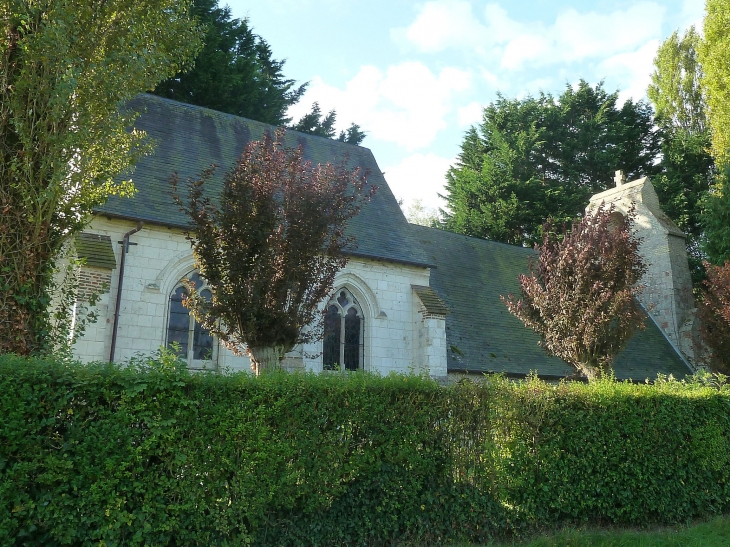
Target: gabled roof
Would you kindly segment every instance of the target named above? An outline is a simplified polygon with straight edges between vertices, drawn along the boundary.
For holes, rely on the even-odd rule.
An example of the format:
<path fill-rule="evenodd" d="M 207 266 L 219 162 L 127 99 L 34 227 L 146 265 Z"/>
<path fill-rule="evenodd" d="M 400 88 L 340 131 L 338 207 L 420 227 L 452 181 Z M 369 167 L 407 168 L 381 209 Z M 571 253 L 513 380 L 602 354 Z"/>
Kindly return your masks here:
<path fill-rule="evenodd" d="M 135 124 L 136 128 L 146 131 L 156 144 L 154 153 L 138 162 L 132 178 L 138 193 L 132 198 L 111 197 L 96 213 L 185 229 L 190 222 L 173 201 L 170 193 L 169 178 L 176 172 L 182 182 L 194 177 L 214 163 L 218 169 L 206 193 L 212 197 L 220 195 L 225 172 L 229 170 L 250 140 L 260 139 L 267 130 L 274 132 L 275 127 L 262 123 L 200 107 L 145 94 L 137 97 L 128 104 L 129 108 L 142 113 Z M 370 171 L 368 181 L 379 187 L 371 201 L 363 205 L 361 213 L 350 221 L 347 232 L 356 237 L 358 245 L 351 255 L 423 266 L 429 265 L 425 255 L 411 234 L 406 220 L 369 149 L 318 136 L 288 131 L 285 142 L 289 146 L 303 145 L 305 159 L 314 163 L 333 163 L 349 155 L 349 167 L 357 166 Z"/>
<path fill-rule="evenodd" d="M 530 249 L 461 235 L 438 229 L 412 225 L 411 229 L 428 256 L 428 260 L 437 266 L 431 270 L 430 284 L 444 301 L 450 313 L 446 316 L 447 364 L 448 371 L 493 372 L 522 375 L 534 370 L 546 377 L 563 377 L 573 374 L 572 367 L 560 359 L 549 356 L 538 346 L 539 336 L 508 312 L 499 295 L 519 294 L 518 274 L 528 272 L 528 258 L 536 252 Z M 640 380 L 656 378 L 657 373 L 672 374 L 680 379 L 691 372 L 652 320 L 647 317 L 645 331 L 639 331 L 629 342 L 626 348 L 616 359 L 614 367 L 617 378 Z"/>

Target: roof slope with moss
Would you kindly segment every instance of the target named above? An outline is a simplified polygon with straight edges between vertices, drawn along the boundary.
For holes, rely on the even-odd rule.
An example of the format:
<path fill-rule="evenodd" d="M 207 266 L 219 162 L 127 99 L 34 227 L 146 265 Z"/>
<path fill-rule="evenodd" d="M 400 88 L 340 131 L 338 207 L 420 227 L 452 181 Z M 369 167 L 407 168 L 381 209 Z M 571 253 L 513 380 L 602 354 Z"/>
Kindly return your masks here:
<path fill-rule="evenodd" d="M 171 198 L 169 179 L 176 172 L 182 182 L 215 164 L 218 168 L 205 193 L 213 197 L 221 194 L 224 173 L 232 167 L 249 141 L 260 139 L 266 131 L 275 131 L 273 126 L 193 105 L 186 104 L 150 95 L 139 95 L 127 107 L 141 113 L 134 127 L 143 130 L 154 140 L 156 146 L 153 154 L 140 160 L 132 176 L 137 192 L 133 198 L 112 197 L 96 212 L 111 216 L 181 228 L 188 227 L 189 221 Z M 286 146 L 302 145 L 305 159 L 315 164 L 334 163 L 346 157 L 349 168 L 357 166 L 369 172 L 368 182 L 379 187 L 371 201 L 363 205 L 361 213 L 349 222 L 348 233 L 357 237 L 357 249 L 351 250 L 350 255 L 424 266 L 429 265 L 423 252 L 412 236 L 405 218 L 369 149 L 318 136 L 288 131 L 286 137 Z"/>
<path fill-rule="evenodd" d="M 412 225 L 411 229 L 427 255 L 427 259 L 436 266 L 431 272 L 430 284 L 444 301 L 450 313 L 446 316 L 447 366 L 449 371 L 492 372 L 522 375 L 534 370 L 543 376 L 561 377 L 573 374 L 572 367 L 560 359 L 548 355 L 538 346 L 539 336 L 508 312 L 499 295 L 519 294 L 518 274 L 528 272 L 528 258 L 536 253 L 531 249 L 470 237 L 433 228 Z M 653 321 L 647 317 L 645 330 L 634 335 L 623 352 L 615 360 L 616 378 L 640 380 L 656 377 L 657 373 L 672 374 L 676 377 L 682 377 L 691 372 Z"/>

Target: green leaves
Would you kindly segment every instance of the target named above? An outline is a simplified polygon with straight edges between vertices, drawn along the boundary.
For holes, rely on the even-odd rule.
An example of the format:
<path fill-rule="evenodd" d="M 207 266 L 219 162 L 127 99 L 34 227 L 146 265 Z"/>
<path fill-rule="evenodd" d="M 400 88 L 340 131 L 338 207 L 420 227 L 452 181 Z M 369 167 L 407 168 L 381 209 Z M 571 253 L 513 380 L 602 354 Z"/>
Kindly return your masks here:
<path fill-rule="evenodd" d="M 676 30 L 660 47 L 654 61 L 655 69 L 651 76 L 652 82 L 646 91 L 655 108 L 657 121 L 664 129 L 680 130 L 692 135 L 701 135 L 707 133 L 707 124 L 704 99 L 702 95 L 701 82 L 704 75 L 698 57 L 698 49 L 701 43 L 701 38 L 692 25 L 681 38 Z"/>
<path fill-rule="evenodd" d="M 535 377 L 516 383 L 497 377 L 443 387 L 426 378 L 402 376 L 272 374 L 267 376 L 195 374 L 162 365 L 161 358 L 140 359 L 127 368 L 105 364 L 83 365 L 0 356 L 0 544 L 142 545 L 362 545 L 479 542 L 532 528 L 598 520 L 630 525 L 681 523 L 695 516 L 727 511 L 730 503 L 730 469 L 727 452 L 730 435 L 730 391 L 720 376 L 682 382 L 659 378 L 654 384 L 637 385 L 604 379 L 591 383 L 546 384 Z"/>
<path fill-rule="evenodd" d="M 0 295 L 0 352 L 37 353 L 50 345 L 46 337 L 48 318 L 45 313 L 15 299 L 24 283 L 31 281 L 30 302 L 40 302 L 49 295 L 52 266 L 65 240 L 85 226 L 93 209 L 114 194 L 129 194 L 133 188 L 120 175 L 129 174 L 137 158 L 151 151 L 143 133 L 129 130 L 136 114 L 123 110 L 122 104 L 182 68 L 195 53 L 200 45 L 198 28 L 187 16 L 187 3 L 169 0 L 90 2 L 79 0 L 53 0 L 43 3 L 13 0 L 2 8 L 4 30 L 0 48 L 0 213 L 0 284 L 11 287 Z"/>
<path fill-rule="evenodd" d="M 707 102 L 709 124 L 712 131 L 712 151 L 716 161 L 721 166 L 727 162 L 730 149 L 730 89 L 728 85 L 729 78 L 730 54 L 730 2 L 726 0 L 706 0 L 706 15 L 704 21 L 704 38 L 700 43 L 698 50 L 700 60 L 704 74 L 702 80 Z"/>
<path fill-rule="evenodd" d="M 156 86 L 154 93 L 175 100 L 201 106 L 278 126 L 288 123 L 290 119 L 285 117 L 288 107 L 296 103 L 306 90 L 306 84 L 296 87 L 294 80 L 286 79 L 282 73 L 284 62 L 273 59 L 271 49 L 265 40 L 255 34 L 247 19 L 232 19 L 229 6 L 219 7 L 218 0 L 193 0 L 190 14 L 196 18 L 204 31 L 203 46 L 195 60 L 194 66 L 181 70 Z"/>
<path fill-rule="evenodd" d="M 727 453 L 730 446 L 730 393 L 720 377 L 684 382 L 662 379 L 653 384 L 638 385 L 603 379 L 591 384 L 571 383 L 547 384 L 533 377 L 518 383 L 496 378 L 441 387 L 429 379 L 405 376 L 271 374 L 267 376 L 194 374 L 161 365 L 160 358 L 141 359 L 126 368 L 105 364 L 83 365 L 0 356 L 0 544 L 144 545 L 362 545 L 479 542 L 524 529 L 598 520 L 622 524 L 673 523 L 704 514 L 727 511 L 730 501 L 730 471 Z"/>
<path fill-rule="evenodd" d="M 558 98 L 546 94 L 521 100 L 509 100 L 502 97 L 485 109 L 483 124 L 467 132 L 458 161 L 447 173 L 447 203 L 446 228 L 460 233 L 530 247 L 541 240 L 541 224 L 550 216 L 559 224 L 582 214 L 590 196 L 607 188 L 617 167 L 623 169 L 630 178 L 651 174 L 659 151 L 659 138 L 653 127 L 651 109 L 642 102 L 627 101 L 620 109 L 617 105 L 617 93 L 607 94 L 600 83 L 595 89 L 582 80 L 575 91 L 570 85 Z"/>

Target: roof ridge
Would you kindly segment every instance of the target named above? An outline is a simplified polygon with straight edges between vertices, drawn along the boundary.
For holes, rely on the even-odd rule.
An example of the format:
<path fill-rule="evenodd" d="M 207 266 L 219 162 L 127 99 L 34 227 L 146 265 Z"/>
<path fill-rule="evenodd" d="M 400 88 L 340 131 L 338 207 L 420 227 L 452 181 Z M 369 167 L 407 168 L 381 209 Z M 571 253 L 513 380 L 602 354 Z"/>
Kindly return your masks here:
<path fill-rule="evenodd" d="M 489 239 L 457 233 L 446 229 L 414 224 L 409 224 L 413 227 L 417 227 L 419 229 L 432 230 L 447 234 L 450 236 L 458 236 L 470 240 L 492 245 L 506 246 L 511 249 L 522 250 L 531 253 L 535 252 L 535 248 L 521 246 Z"/>
<path fill-rule="evenodd" d="M 272 128 L 284 128 L 289 133 L 306 136 L 308 138 L 316 138 L 335 143 L 342 146 L 366 150 L 373 152 L 370 148 L 345 142 L 340 140 L 295 130 L 289 127 L 283 125 L 279 126 L 250 118 L 213 109 L 209 107 L 202 106 L 175 100 L 150 93 L 141 93 L 136 97 L 148 98 L 154 100 L 163 101 L 174 105 L 178 105 L 195 110 L 199 110 L 211 112 L 219 115 L 245 121 L 251 123 L 251 122 Z"/>

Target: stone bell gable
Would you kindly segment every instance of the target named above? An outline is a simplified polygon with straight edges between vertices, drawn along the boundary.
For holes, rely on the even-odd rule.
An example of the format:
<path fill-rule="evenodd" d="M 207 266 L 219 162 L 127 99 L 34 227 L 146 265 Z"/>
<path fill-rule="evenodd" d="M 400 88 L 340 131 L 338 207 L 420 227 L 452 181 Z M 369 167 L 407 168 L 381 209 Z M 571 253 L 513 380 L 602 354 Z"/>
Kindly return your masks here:
<path fill-rule="evenodd" d="M 690 272 L 686 252 L 685 235 L 661 209 L 656 192 L 648 176 L 626 183 L 622 172 L 618 171 L 615 180 L 615 187 L 595 195 L 591 198 L 588 209 L 595 209 L 603 202 L 606 206 L 614 205 L 617 212 L 625 214 L 634 206 L 636 211 L 634 227 L 636 236 L 641 238 L 640 251 L 647 266 L 647 272 L 640 282 L 644 287 L 639 299 L 654 321 L 662 330 L 673 346 L 692 362 L 695 355 L 694 346 L 696 317 Z"/>

